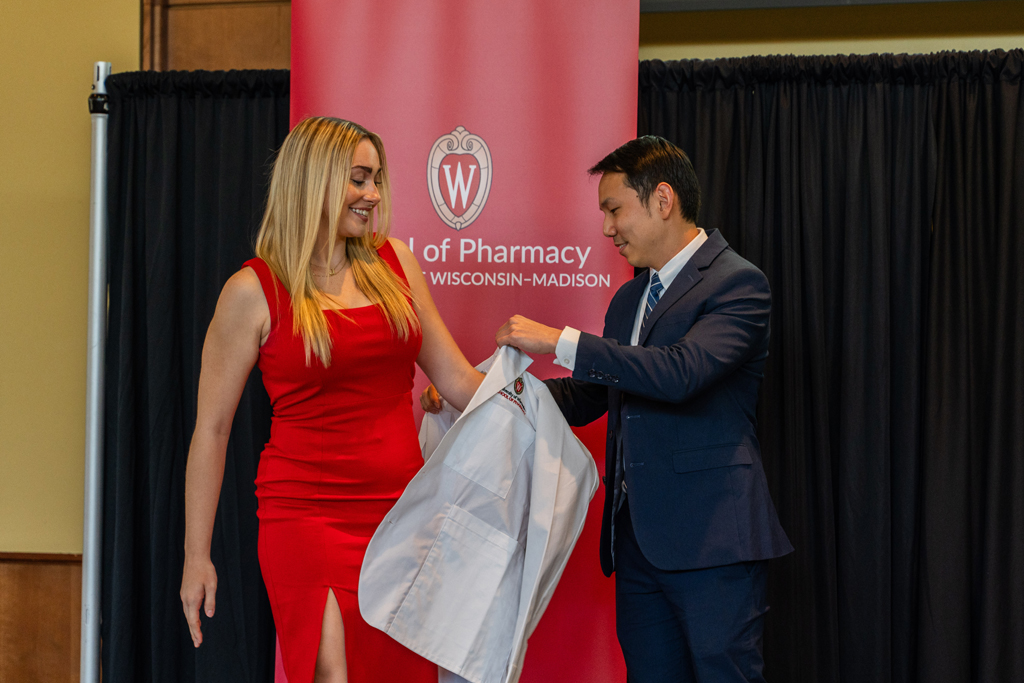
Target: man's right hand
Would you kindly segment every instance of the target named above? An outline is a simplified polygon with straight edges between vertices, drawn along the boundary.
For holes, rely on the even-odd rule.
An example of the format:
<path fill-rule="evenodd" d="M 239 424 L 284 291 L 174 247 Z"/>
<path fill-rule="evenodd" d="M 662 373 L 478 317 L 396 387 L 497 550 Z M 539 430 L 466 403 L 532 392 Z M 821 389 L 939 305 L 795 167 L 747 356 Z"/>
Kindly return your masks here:
<path fill-rule="evenodd" d="M 518 315 L 514 315 L 501 326 L 496 335 L 496 342 L 498 346 L 510 345 L 524 352 L 542 354 L 555 353 L 562 330 L 550 327 Z"/>

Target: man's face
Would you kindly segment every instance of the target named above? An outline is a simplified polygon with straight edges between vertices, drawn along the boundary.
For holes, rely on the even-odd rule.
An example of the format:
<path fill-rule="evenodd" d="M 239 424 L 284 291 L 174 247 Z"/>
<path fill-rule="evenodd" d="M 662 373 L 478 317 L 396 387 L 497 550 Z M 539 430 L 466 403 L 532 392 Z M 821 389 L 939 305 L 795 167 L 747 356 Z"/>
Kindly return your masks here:
<path fill-rule="evenodd" d="M 653 267 L 659 269 L 665 262 L 661 257 L 664 228 L 659 217 L 642 204 L 636 191 L 625 184 L 625 173 L 605 173 L 601 178 L 599 185 L 600 208 L 604 214 L 603 235 L 611 238 L 622 256 L 635 268 Z"/>

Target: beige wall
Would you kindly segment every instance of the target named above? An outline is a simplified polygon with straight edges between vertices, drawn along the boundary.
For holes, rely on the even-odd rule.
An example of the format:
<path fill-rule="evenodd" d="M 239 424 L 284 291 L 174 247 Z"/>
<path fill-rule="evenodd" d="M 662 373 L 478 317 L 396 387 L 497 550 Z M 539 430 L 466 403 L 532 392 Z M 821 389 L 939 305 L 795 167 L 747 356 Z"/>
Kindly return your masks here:
<path fill-rule="evenodd" d="M 139 57 L 139 0 L 0 0 L 0 289 L 0 552 L 81 553 L 82 541 L 86 328 L 90 155 L 90 118 L 87 108 L 93 62 L 111 61 L 115 71 L 137 70 Z"/>
<path fill-rule="evenodd" d="M 652 14 L 641 14 L 639 59 L 709 59 L 755 55 L 790 54 L 804 55 L 825 54 L 924 53 L 948 50 L 979 50 L 1024 48 L 1024 3 L 1020 0 L 944 2 L 881 6 L 863 5 L 833 7 Z"/>

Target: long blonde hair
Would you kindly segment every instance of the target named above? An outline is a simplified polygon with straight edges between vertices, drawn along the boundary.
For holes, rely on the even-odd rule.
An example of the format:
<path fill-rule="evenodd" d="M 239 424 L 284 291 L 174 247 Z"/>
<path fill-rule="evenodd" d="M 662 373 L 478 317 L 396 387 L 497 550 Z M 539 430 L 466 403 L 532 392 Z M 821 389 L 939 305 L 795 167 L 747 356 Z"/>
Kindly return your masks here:
<path fill-rule="evenodd" d="M 325 367 L 330 365 L 332 344 L 328 322 L 322 307 L 325 296 L 313 277 L 311 264 L 326 198 L 328 210 L 328 235 L 327 254 L 332 254 L 337 238 L 336 232 L 350 180 L 354 152 L 360 142 L 367 138 L 375 146 L 380 162 L 379 203 L 376 210 L 380 224 L 374 226 L 373 213 L 367 231 L 360 237 L 346 239 L 346 252 L 358 289 L 373 302 L 380 305 L 391 330 L 399 338 L 407 340 L 411 332 L 419 329 L 419 321 L 409 301 L 409 289 L 376 252 L 386 241 L 390 230 L 391 208 L 390 188 L 384 146 L 379 136 L 352 122 L 328 117 L 311 117 L 303 120 L 288 134 L 274 163 L 266 211 L 256 240 L 256 254 L 266 262 L 290 294 L 293 314 L 293 333 L 303 336 L 307 367 L 313 353 Z"/>

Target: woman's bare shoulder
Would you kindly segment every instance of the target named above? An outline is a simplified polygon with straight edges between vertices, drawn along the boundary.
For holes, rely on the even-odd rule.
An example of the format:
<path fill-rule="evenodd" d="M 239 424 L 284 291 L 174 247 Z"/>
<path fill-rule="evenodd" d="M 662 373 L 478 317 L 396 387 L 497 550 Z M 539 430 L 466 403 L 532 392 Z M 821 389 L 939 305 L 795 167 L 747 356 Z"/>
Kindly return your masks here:
<path fill-rule="evenodd" d="M 416 258 L 405 242 L 397 238 L 389 237 L 388 242 L 394 250 L 405 272 L 406 276 L 412 285 L 413 280 L 422 279 L 422 271 Z"/>
<path fill-rule="evenodd" d="M 415 259 L 410 249 L 404 241 L 395 237 L 388 237 L 388 242 L 400 258 L 405 257 Z"/>
<path fill-rule="evenodd" d="M 269 309 L 259 277 L 251 267 L 244 267 L 230 277 L 223 287 L 217 306 L 218 310 L 237 322 L 245 321 L 256 323 L 262 323 L 269 320 Z"/>

